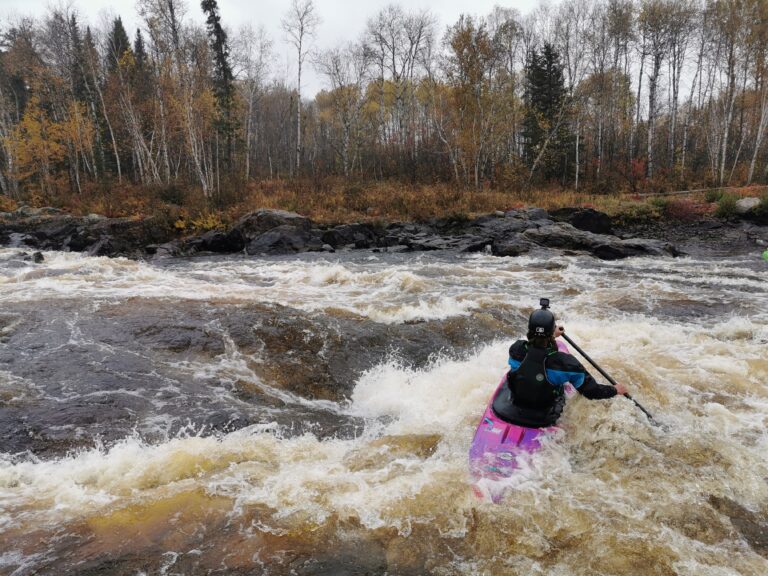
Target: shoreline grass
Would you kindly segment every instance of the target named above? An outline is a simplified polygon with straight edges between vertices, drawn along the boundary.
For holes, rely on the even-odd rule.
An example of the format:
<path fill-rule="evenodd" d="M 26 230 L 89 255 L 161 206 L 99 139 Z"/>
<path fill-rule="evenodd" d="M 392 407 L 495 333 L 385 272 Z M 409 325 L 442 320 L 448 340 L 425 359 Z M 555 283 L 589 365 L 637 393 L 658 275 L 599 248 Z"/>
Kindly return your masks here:
<path fill-rule="evenodd" d="M 27 204 L 33 207 L 52 206 L 77 215 L 96 213 L 111 217 L 141 217 L 160 215 L 173 221 L 180 233 L 228 227 L 244 214 L 261 208 L 287 210 L 299 213 L 320 224 L 334 224 L 367 221 L 420 221 L 442 217 L 470 218 L 481 214 L 531 207 L 553 210 L 566 207 L 592 208 L 614 217 L 619 224 L 630 224 L 658 220 L 675 220 L 694 221 L 717 213 L 719 203 L 747 196 L 766 196 L 766 187 L 749 187 L 724 190 L 712 189 L 672 195 L 595 194 L 559 188 L 538 189 L 529 191 L 464 190 L 448 184 L 404 184 L 395 180 L 353 183 L 341 179 L 268 180 L 252 183 L 226 198 L 206 199 L 194 188 L 150 189 L 124 185 L 111 187 L 107 193 L 94 192 L 81 195 L 46 199 L 34 198 Z M 19 204 L 0 195 L 0 211 L 12 211 Z"/>

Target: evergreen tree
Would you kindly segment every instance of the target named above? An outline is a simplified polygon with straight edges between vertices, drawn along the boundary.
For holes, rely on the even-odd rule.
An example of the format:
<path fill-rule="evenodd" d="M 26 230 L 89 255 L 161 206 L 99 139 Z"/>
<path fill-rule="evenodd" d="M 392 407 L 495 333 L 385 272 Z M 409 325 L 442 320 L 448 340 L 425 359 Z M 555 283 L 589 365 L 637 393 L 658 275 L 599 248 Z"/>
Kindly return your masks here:
<path fill-rule="evenodd" d="M 108 46 L 109 52 L 107 58 L 107 67 L 110 72 L 114 72 L 117 68 L 119 62 L 125 53 L 131 51 L 130 41 L 124 27 L 120 17 L 118 17 L 114 20 L 112 29 L 108 36 Z"/>
<path fill-rule="evenodd" d="M 87 74 L 87 68 L 85 58 L 85 51 L 79 27 L 74 14 L 72 14 L 69 23 L 72 54 L 70 62 L 70 71 L 73 93 L 76 99 L 82 102 L 89 102 L 89 92 Z"/>
<path fill-rule="evenodd" d="M 150 98 L 153 91 L 153 78 L 151 73 L 150 66 L 143 38 L 140 29 L 137 29 L 134 43 L 133 52 L 135 64 L 132 68 L 130 76 L 132 88 L 136 98 L 139 103 L 143 103 Z"/>
<path fill-rule="evenodd" d="M 545 43 L 541 51 L 532 50 L 525 69 L 526 84 L 525 91 L 526 114 L 523 123 L 524 157 L 529 169 L 546 179 L 566 177 L 572 139 L 568 126 L 568 98 L 564 83 L 563 66 L 557 51 L 551 44 Z"/>
<path fill-rule="evenodd" d="M 137 68 L 141 70 L 146 69 L 147 63 L 147 55 L 145 46 L 141 32 L 137 27 L 133 50 Z"/>
<path fill-rule="evenodd" d="M 224 155 L 225 164 L 229 164 L 231 149 L 233 145 L 234 119 L 232 111 L 234 91 L 233 75 L 229 60 L 230 53 L 227 36 L 221 25 L 219 10 L 216 0 L 202 0 L 201 8 L 207 16 L 206 23 L 210 46 L 213 53 L 213 87 L 219 114 L 218 123 L 218 130 L 225 140 L 226 148 Z"/>

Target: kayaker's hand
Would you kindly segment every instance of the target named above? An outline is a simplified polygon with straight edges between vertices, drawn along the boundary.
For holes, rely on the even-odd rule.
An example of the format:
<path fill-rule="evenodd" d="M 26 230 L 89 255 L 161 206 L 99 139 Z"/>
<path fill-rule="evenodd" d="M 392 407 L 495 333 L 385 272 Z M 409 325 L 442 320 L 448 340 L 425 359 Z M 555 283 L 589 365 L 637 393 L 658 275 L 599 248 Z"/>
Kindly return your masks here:
<path fill-rule="evenodd" d="M 556 326 L 555 330 L 554 331 L 554 337 L 556 338 L 562 336 L 565 330 L 563 326 Z"/>
<path fill-rule="evenodd" d="M 617 391 L 617 395 L 624 395 L 628 393 L 628 389 L 622 384 L 617 384 L 615 387 Z"/>

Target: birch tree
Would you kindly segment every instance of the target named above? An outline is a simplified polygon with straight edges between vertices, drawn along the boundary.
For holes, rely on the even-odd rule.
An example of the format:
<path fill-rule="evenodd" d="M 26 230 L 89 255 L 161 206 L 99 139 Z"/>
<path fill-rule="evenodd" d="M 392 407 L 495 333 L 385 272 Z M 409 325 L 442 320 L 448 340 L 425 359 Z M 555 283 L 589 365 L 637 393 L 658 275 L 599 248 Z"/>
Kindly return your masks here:
<path fill-rule="evenodd" d="M 295 172 L 296 176 L 300 175 L 302 147 L 301 115 L 302 117 L 301 86 L 302 68 L 309 51 L 309 42 L 313 39 L 320 22 L 313 0 L 292 0 L 291 6 L 285 15 L 281 23 L 289 43 L 296 49 L 297 76 L 296 121 L 296 129 Z"/>

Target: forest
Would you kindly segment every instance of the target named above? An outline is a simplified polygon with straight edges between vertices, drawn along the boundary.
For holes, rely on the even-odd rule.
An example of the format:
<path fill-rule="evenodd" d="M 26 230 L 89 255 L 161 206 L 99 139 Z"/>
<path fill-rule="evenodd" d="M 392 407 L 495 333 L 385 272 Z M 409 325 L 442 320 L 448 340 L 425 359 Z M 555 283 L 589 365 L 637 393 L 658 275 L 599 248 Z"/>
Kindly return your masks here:
<path fill-rule="evenodd" d="M 283 36 L 270 38 L 256 21 L 237 26 L 222 19 L 216 0 L 137 0 L 140 27 L 127 31 L 120 16 L 97 25 L 86 22 L 76 8 L 49 8 L 44 17 L 0 22 L 0 201 L 127 213 L 146 211 L 153 200 L 197 210 L 219 210 L 287 189 L 293 191 L 293 208 L 301 209 L 301 193 L 313 197 L 341 190 L 341 200 L 365 209 L 360 190 L 403 186 L 417 192 L 435 187 L 454 200 L 477 193 L 542 195 L 569 192 L 605 195 L 744 185 L 768 182 L 768 152 L 765 141 L 768 118 L 768 2 L 764 0 L 567 0 L 523 14 L 500 6 L 487 15 L 462 15 L 457 21 L 442 27 L 433 14 L 392 4 L 371 15 L 361 35 L 330 49 L 318 49 L 315 37 L 323 18 L 312 0 L 293 0 L 282 17 Z M 290 79 L 273 73 L 276 43 L 288 45 L 294 60 Z M 324 89 L 312 96 L 302 89 L 302 76 L 310 68 L 324 79 Z M 194 24 L 191 11 L 202 11 L 206 25 Z"/>

